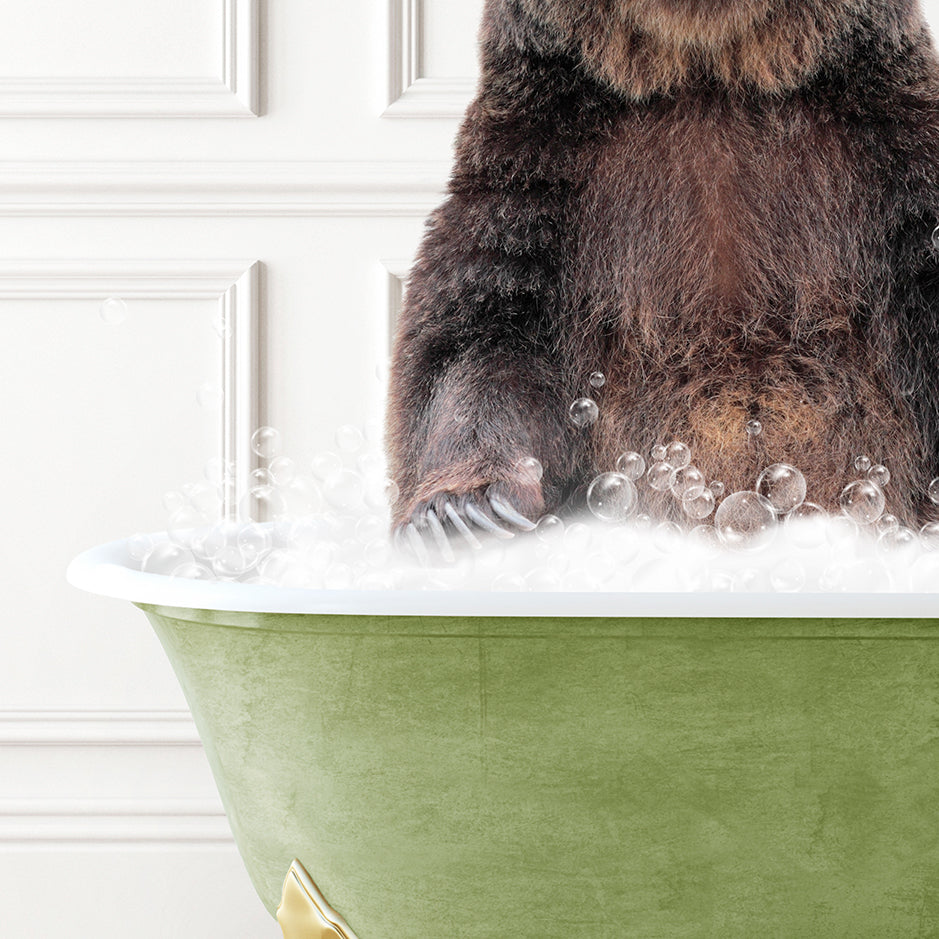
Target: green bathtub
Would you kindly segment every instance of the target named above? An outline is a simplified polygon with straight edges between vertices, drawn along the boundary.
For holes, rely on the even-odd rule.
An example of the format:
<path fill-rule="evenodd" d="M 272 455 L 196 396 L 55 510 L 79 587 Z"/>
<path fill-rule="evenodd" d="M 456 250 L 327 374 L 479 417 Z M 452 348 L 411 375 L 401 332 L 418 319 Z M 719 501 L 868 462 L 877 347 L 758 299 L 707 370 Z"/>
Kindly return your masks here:
<path fill-rule="evenodd" d="M 123 570 L 114 545 L 79 558 L 69 576 L 79 586 L 134 600 L 151 620 L 186 693 L 243 858 L 263 904 L 274 914 L 290 863 L 297 858 L 349 930 L 308 934 L 373 939 L 482 939 L 744 937 L 922 937 L 939 935 L 939 623 L 925 615 L 937 602 L 929 597 L 476 595 L 480 615 L 444 615 L 474 601 L 466 595 L 331 595 L 289 590 L 273 601 L 267 587 L 189 583 Z M 289 612 L 304 600 L 312 612 Z"/>

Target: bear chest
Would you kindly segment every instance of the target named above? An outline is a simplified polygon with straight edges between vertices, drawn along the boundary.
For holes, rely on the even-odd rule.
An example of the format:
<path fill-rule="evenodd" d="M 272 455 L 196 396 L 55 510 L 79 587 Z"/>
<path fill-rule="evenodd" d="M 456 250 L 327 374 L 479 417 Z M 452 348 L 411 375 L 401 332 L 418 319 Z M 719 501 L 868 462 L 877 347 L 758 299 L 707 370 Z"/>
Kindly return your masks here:
<path fill-rule="evenodd" d="M 851 312 L 871 299 L 865 294 L 884 277 L 885 252 L 875 216 L 876 184 L 869 176 L 869 160 L 847 130 L 834 121 L 795 104 L 760 113 L 744 108 L 698 102 L 691 106 L 632 112 L 598 151 L 580 207 L 575 285 L 581 306 L 640 332 L 660 332 L 666 320 L 671 331 L 700 330 L 702 320 L 719 320 L 729 335 L 746 335 L 754 322 L 773 323 L 776 332 L 826 332 L 850 329 Z"/>

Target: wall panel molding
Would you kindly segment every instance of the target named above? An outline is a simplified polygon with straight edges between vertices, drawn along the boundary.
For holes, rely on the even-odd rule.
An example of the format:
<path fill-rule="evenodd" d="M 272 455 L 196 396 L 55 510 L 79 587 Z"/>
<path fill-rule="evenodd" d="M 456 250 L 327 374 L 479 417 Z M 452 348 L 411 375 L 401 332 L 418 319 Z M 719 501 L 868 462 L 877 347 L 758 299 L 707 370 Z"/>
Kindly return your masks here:
<path fill-rule="evenodd" d="M 257 0 L 220 0 L 223 8 L 219 76 L 128 78 L 117 76 L 103 78 L 63 77 L 0 77 L 0 117 L 33 118 L 178 118 L 255 117 L 258 112 L 258 21 Z"/>
<path fill-rule="evenodd" d="M 397 118 L 461 118 L 475 92 L 476 80 L 472 78 L 439 79 L 426 77 L 423 73 L 423 53 L 424 37 L 423 18 L 424 0 L 389 0 L 388 22 L 389 26 L 389 75 L 388 104 L 382 116 Z"/>
<path fill-rule="evenodd" d="M 24 710 L 0 710 L 0 792 L 0 843 L 5 849 L 24 848 L 54 850 L 70 845 L 228 845 L 233 839 L 220 802 L 208 788 L 205 760 L 196 728 L 188 711 Z M 153 765 L 173 765 L 179 770 L 154 783 Z M 87 789 L 98 785 L 108 793 L 100 798 L 89 797 Z M 63 774 L 44 767 L 71 766 L 73 771 Z M 87 751 L 87 760 L 76 755 Z"/>
<path fill-rule="evenodd" d="M 218 303 L 222 337 L 220 371 L 223 391 L 217 451 L 221 459 L 235 463 L 235 486 L 223 510 L 230 515 L 249 486 L 250 474 L 257 464 L 250 445 L 250 437 L 257 426 L 260 407 L 259 363 L 260 295 L 260 262 L 244 260 L 183 260 L 97 259 L 82 260 L 36 259 L 0 259 L 0 300 L 58 299 L 63 300 L 101 300 L 113 296 L 128 300 L 213 300 Z"/>
<path fill-rule="evenodd" d="M 450 164 L 438 161 L 262 162 L 64 162 L 0 162 L 0 217 L 207 217 L 424 217 L 443 199 Z"/>

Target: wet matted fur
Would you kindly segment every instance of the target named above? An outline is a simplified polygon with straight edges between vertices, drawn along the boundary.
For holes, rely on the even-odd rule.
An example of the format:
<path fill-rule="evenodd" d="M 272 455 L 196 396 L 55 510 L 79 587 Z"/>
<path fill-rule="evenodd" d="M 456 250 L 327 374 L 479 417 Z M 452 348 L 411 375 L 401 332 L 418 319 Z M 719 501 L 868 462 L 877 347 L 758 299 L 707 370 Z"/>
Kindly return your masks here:
<path fill-rule="evenodd" d="M 481 32 L 482 71 L 479 89 L 461 128 L 448 199 L 432 214 L 408 287 L 394 348 L 388 418 L 388 455 L 400 495 L 393 513 L 397 524 L 445 494 L 472 494 L 500 481 L 523 513 L 554 510 L 571 490 L 598 471 L 611 470 L 619 453 L 677 439 L 686 441 L 707 478 L 724 480 L 728 491 L 752 488 L 762 466 L 781 461 L 797 465 L 807 476 L 810 497 L 832 508 L 858 453 L 886 463 L 894 476 L 886 490 L 889 510 L 911 523 L 927 514 L 926 485 L 939 471 L 939 258 L 930 241 L 939 208 L 939 66 L 922 13 L 912 0 L 488 0 Z M 586 378 L 596 369 L 606 374 L 597 424 L 580 430 L 568 418 L 569 403 L 590 391 Z M 546 468 L 542 486 L 519 475 L 516 462 L 533 454 Z M 753 417 L 763 422 L 762 436 L 748 437 L 744 426 Z"/>

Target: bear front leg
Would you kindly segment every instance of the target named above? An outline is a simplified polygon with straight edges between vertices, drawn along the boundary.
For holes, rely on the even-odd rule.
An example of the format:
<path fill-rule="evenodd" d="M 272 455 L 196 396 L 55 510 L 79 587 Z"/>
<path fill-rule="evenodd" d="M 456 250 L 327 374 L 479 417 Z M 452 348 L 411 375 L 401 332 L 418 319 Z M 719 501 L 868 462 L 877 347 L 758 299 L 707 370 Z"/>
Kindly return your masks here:
<path fill-rule="evenodd" d="M 422 559 L 428 551 L 451 561 L 451 538 L 479 548 L 481 535 L 504 538 L 533 529 L 538 518 L 558 506 L 565 478 L 569 475 L 574 441 L 565 421 L 566 412 L 560 368 L 550 355 L 519 342 L 521 349 L 500 352 L 478 347 L 465 349 L 428 381 L 425 359 L 418 350 L 424 345 L 415 335 L 394 368 L 388 430 L 393 472 L 400 491 L 393 515 L 397 538 Z"/>

